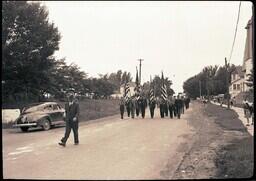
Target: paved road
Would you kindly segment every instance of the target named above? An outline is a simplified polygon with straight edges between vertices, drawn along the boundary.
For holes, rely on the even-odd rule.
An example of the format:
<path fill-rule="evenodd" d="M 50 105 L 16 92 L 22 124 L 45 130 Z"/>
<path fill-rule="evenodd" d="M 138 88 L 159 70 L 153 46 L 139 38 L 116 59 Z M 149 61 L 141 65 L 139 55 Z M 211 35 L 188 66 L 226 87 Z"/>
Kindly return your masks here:
<path fill-rule="evenodd" d="M 137 119 L 126 118 L 122 120 L 117 116 L 107 117 L 89 124 L 81 124 L 79 129 L 80 145 L 73 145 L 73 135 L 71 135 L 65 148 L 61 147 L 57 144 L 64 133 L 64 127 L 52 129 L 48 131 L 35 130 L 28 133 L 23 133 L 16 129 L 7 129 L 3 130 L 3 174 L 4 178 L 22 179 L 157 179 L 162 178 L 160 173 L 165 167 L 168 162 L 173 168 L 173 173 L 181 161 L 187 148 L 182 148 L 186 136 L 193 132 L 189 127 L 187 121 L 193 109 L 193 102 L 191 108 L 185 112 L 181 119 L 160 119 L 159 113 L 159 109 L 156 110 L 156 118 L 152 119 L 149 118 L 149 110 L 147 110 L 146 119 L 136 118 Z"/>

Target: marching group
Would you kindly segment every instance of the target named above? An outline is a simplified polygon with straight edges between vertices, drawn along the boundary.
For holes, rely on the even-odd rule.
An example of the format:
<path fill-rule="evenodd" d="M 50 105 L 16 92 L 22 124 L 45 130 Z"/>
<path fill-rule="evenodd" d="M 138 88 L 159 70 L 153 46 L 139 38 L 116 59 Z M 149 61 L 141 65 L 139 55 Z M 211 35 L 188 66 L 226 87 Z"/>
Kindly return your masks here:
<path fill-rule="evenodd" d="M 170 118 L 176 117 L 180 120 L 181 114 L 184 114 L 184 110 L 189 108 L 190 98 L 186 96 L 176 95 L 178 96 L 171 96 L 171 95 L 165 99 L 163 97 L 148 99 L 143 95 L 138 97 L 134 95 L 128 98 L 122 97 L 119 104 L 120 105 L 120 109 L 121 119 L 123 119 L 125 110 L 126 110 L 128 118 L 129 117 L 134 118 L 136 113 L 137 118 L 141 112 L 141 118 L 145 118 L 145 111 L 148 105 L 149 107 L 150 113 L 150 117 L 154 119 L 154 112 L 156 107 L 160 108 L 160 114 L 161 118 L 167 117 L 169 113 Z"/>

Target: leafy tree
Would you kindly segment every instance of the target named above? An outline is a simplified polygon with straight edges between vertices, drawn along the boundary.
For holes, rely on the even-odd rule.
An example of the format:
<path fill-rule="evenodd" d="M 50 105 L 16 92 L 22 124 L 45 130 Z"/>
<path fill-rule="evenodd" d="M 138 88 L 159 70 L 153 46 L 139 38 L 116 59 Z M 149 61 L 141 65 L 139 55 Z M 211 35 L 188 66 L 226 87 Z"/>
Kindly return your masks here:
<path fill-rule="evenodd" d="M 156 75 L 155 76 L 152 81 L 153 87 L 154 85 L 155 95 L 158 97 L 162 96 L 161 95 L 161 91 L 162 81 L 160 77 L 161 76 Z M 173 89 L 171 89 L 172 81 L 168 79 L 170 78 L 166 77 L 164 80 L 164 82 L 166 86 L 167 90 L 167 94 L 169 95 L 173 95 L 174 93 Z"/>
<path fill-rule="evenodd" d="M 2 64 L 3 68 L 2 75 L 2 79 L 4 82 L 4 95 L 7 96 L 18 94 L 24 94 L 28 96 L 29 93 L 35 96 L 39 96 L 48 84 L 50 79 L 49 72 L 55 61 L 54 57 L 52 56 L 55 51 L 59 49 L 60 34 L 54 24 L 48 21 L 48 12 L 44 6 L 37 2 L 29 3 L 25 1 L 4 1 L 2 4 L 2 50 L 3 50 L 2 57 Z"/>
<path fill-rule="evenodd" d="M 204 67 L 201 72 L 196 75 L 191 77 L 184 82 L 183 87 L 184 91 L 192 97 L 194 98 L 200 96 L 200 88 L 199 84 L 201 83 L 201 94 L 202 96 L 223 94 L 227 93 L 228 86 L 227 85 L 227 78 L 229 83 L 230 83 L 231 79 L 231 74 L 235 69 L 235 65 L 232 64 L 231 66 L 228 66 L 228 74 L 225 66 L 220 66 L 218 67 L 217 65 Z"/>

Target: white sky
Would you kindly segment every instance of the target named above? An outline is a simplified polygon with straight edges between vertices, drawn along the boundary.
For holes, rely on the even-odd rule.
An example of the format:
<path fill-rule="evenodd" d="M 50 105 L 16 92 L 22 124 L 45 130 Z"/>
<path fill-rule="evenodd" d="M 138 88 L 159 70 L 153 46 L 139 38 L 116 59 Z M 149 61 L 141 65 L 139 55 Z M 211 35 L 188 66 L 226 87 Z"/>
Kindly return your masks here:
<path fill-rule="evenodd" d="M 148 81 L 151 75 L 160 75 L 163 69 L 164 75 L 174 82 L 172 87 L 176 93 L 182 91 L 183 82 L 190 77 L 200 72 L 202 68 L 208 65 L 224 65 L 224 58 L 229 57 L 233 40 L 239 5 L 239 1 L 199 2 L 164 1 L 160 2 L 156 1 L 125 1 L 121 2 L 115 1 L 107 1 L 103 2 L 97 1 L 78 1 L 74 2 L 66 1 L 48 1 L 43 3 L 48 7 L 50 21 L 54 22 L 58 28 L 62 36 L 60 44 L 60 50 L 55 53 L 56 57 L 61 58 L 66 57 L 67 63 L 75 62 L 90 76 L 96 77 L 100 74 L 115 72 L 120 69 L 124 71 L 130 71 L 135 81 L 136 69 L 137 65 L 139 69 L 139 63 L 137 59 L 142 58 L 142 82 Z M 246 35 L 246 31 L 245 27 L 252 14 L 252 2 L 242 2 L 235 46 L 231 61 L 236 65 L 242 65 Z"/>

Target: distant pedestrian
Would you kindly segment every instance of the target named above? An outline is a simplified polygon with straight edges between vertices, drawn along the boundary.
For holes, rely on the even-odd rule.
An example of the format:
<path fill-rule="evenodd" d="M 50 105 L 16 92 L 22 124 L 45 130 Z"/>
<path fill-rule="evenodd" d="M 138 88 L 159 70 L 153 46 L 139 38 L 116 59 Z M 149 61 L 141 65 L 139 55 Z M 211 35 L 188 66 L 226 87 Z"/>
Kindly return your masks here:
<path fill-rule="evenodd" d="M 231 107 L 234 106 L 235 102 L 235 97 L 233 97 L 230 102 L 230 105 Z"/>
<path fill-rule="evenodd" d="M 189 97 L 185 97 L 185 106 L 187 110 L 189 108 L 190 98 Z"/>
<path fill-rule="evenodd" d="M 124 97 L 121 97 L 119 105 L 120 105 L 120 109 L 121 119 L 123 119 L 124 112 L 125 106 L 125 101 Z"/>
<path fill-rule="evenodd" d="M 64 136 L 58 144 L 65 147 L 67 139 L 68 139 L 72 128 L 74 135 L 74 144 L 77 145 L 79 144 L 78 133 L 78 128 L 79 118 L 78 120 L 79 114 L 79 106 L 78 102 L 74 97 L 74 93 L 70 94 L 68 98 L 68 102 L 65 105 L 65 115 L 66 127 Z"/>
<path fill-rule="evenodd" d="M 249 123 L 250 121 L 249 120 L 251 117 L 251 112 L 250 108 L 249 103 L 246 99 L 243 103 L 244 115 L 247 120 L 247 122 L 246 126 L 247 126 L 251 125 Z"/>

